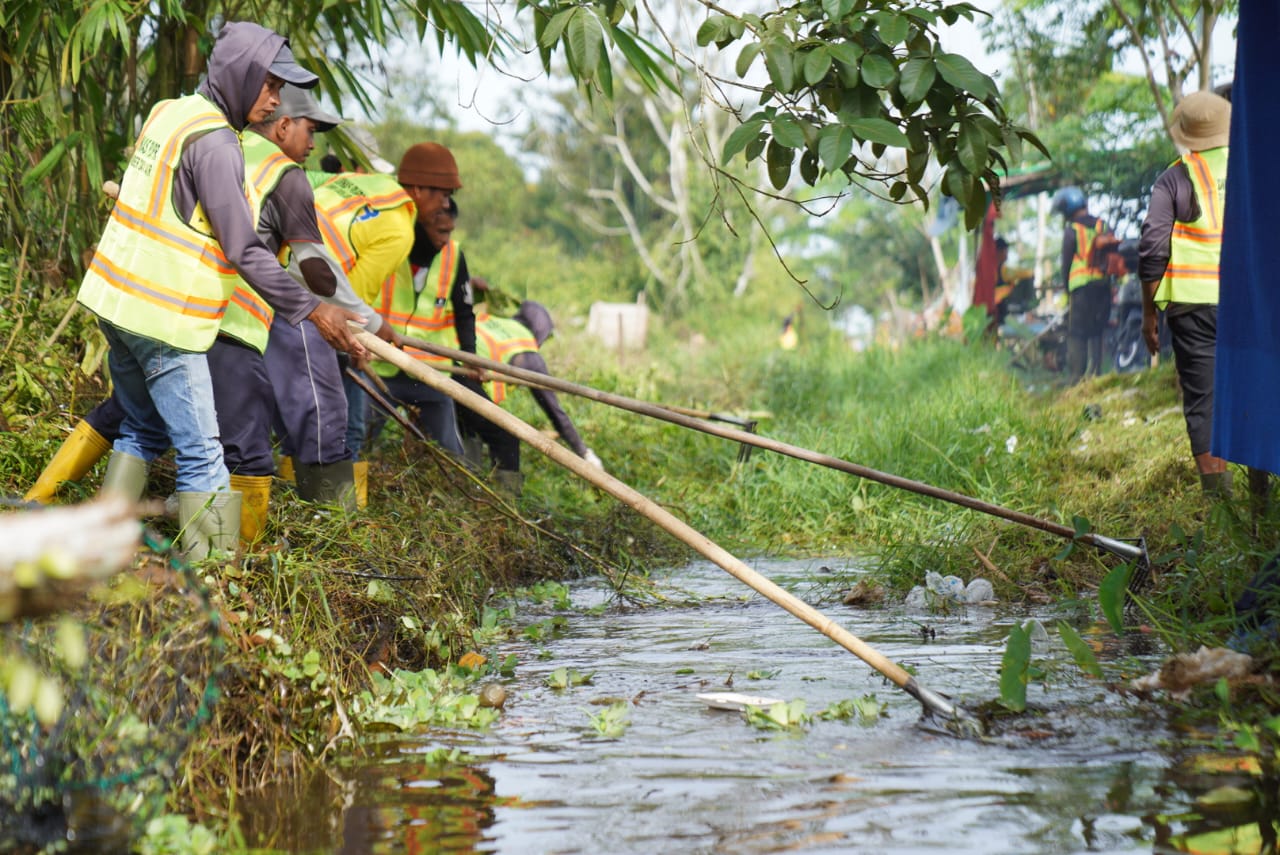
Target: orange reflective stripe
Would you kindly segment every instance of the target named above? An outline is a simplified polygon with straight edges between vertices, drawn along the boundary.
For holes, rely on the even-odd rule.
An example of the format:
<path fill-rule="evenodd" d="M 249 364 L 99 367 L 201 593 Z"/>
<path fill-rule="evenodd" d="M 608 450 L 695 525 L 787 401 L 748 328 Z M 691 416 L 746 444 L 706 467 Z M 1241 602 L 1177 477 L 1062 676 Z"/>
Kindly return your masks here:
<path fill-rule="evenodd" d="M 350 273 L 356 263 L 356 255 L 328 213 L 317 208 L 317 221 L 327 246 L 336 257 L 345 273 Z"/>
<path fill-rule="evenodd" d="M 130 295 L 170 311 L 193 317 L 217 320 L 221 318 L 225 311 L 226 302 L 210 300 L 180 293 L 151 282 L 144 282 L 132 274 L 119 268 L 99 254 L 95 254 L 90 266 L 106 283 Z"/>
<path fill-rule="evenodd" d="M 119 225 L 181 252 L 221 275 L 234 274 L 235 269 L 226 258 L 219 245 L 201 236 L 194 239 L 186 234 L 169 229 L 162 221 L 152 218 L 117 200 L 110 215 Z"/>
<path fill-rule="evenodd" d="M 1211 278 L 1216 280 L 1219 275 L 1219 266 L 1204 266 L 1181 264 L 1169 264 L 1166 269 L 1166 276 L 1193 278 Z"/>
<path fill-rule="evenodd" d="M 292 159 L 280 152 L 275 154 L 269 155 L 259 166 L 250 178 L 251 184 L 255 187 L 259 187 L 263 185 L 272 170 L 295 163 Z"/>
<path fill-rule="evenodd" d="M 158 216 L 164 203 L 163 189 L 172 185 L 169 176 L 172 170 L 168 163 L 174 158 L 176 151 L 185 141 L 187 134 L 205 124 L 221 127 L 227 124 L 220 114 L 206 113 L 195 117 L 180 126 L 175 134 L 171 135 L 157 160 L 157 167 L 148 214 L 152 217 Z"/>
<path fill-rule="evenodd" d="M 1216 243 L 1221 241 L 1223 233 L 1219 230 L 1206 230 L 1175 222 L 1172 233 L 1176 237 L 1192 241 L 1204 243 Z"/>
<path fill-rule="evenodd" d="M 231 296 L 230 301 L 245 311 L 269 330 L 274 312 L 270 307 L 257 293 L 246 287 L 241 286 L 236 288 Z"/>
<path fill-rule="evenodd" d="M 1194 168 L 1189 171 L 1198 186 L 1197 198 L 1206 209 L 1205 213 L 1211 227 L 1220 232 L 1221 228 L 1221 216 L 1217 188 L 1209 173 L 1208 165 L 1204 157 L 1197 152 L 1193 152 L 1188 155 L 1188 163 Z"/>

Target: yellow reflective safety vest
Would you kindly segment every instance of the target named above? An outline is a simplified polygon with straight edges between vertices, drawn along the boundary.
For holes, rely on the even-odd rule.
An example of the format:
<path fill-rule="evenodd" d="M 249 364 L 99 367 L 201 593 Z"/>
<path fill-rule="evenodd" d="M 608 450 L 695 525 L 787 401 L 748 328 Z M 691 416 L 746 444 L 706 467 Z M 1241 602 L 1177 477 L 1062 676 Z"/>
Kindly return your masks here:
<path fill-rule="evenodd" d="M 351 229 L 355 222 L 375 216 L 380 212 L 414 204 L 394 177 L 378 174 L 343 173 L 329 177 L 316 185 L 316 173 L 307 173 L 314 186 L 318 224 L 326 247 L 349 275 L 360 256 L 351 239 Z"/>
<path fill-rule="evenodd" d="M 1076 236 L 1076 247 L 1068 274 L 1068 292 L 1073 291 L 1093 281 L 1105 278 L 1106 272 L 1090 265 L 1090 257 L 1094 239 L 1102 222 L 1095 220 L 1095 228 L 1090 228 L 1075 222 L 1071 223 Z"/>
<path fill-rule="evenodd" d="M 203 96 L 195 95 L 159 102 L 151 112 L 134 147 L 134 153 L 122 181 L 120 192 L 76 299 L 112 326 L 192 352 L 207 352 L 217 334 L 229 298 L 239 278 L 214 237 L 199 203 L 188 222 L 180 217 L 175 207 L 174 180 L 185 146 L 197 137 L 230 126 L 221 112 Z"/>
<path fill-rule="evenodd" d="M 1200 210 L 1199 219 L 1189 223 L 1175 221 L 1171 235 L 1169 264 L 1155 294 L 1156 305 L 1163 310 L 1171 302 L 1195 304 L 1217 304 L 1219 300 L 1219 268 L 1222 240 L 1222 224 L 1228 156 L 1228 146 L 1198 152 L 1192 152 L 1180 158 L 1187 169 Z"/>
<path fill-rule="evenodd" d="M 384 282 L 379 313 L 399 334 L 450 347 L 457 347 L 454 317 L 449 298 L 455 276 L 460 252 L 456 242 L 452 240 L 437 252 L 429 267 L 414 274 L 407 259 L 400 267 L 395 276 Z M 447 358 L 406 346 L 403 352 L 421 361 L 448 362 Z M 382 376 L 393 376 L 399 369 L 389 363 L 374 360 L 371 368 Z"/>
<path fill-rule="evenodd" d="M 279 149 L 277 145 L 256 132 L 246 130 L 241 139 L 245 160 L 246 185 L 255 224 L 259 221 L 265 201 L 288 170 L 301 167 Z M 246 282 L 240 279 L 229 300 L 220 331 L 263 353 L 266 349 L 274 312 L 266 301 Z M 282 244 L 281 254 L 287 249 Z"/>
<path fill-rule="evenodd" d="M 532 332 L 525 326 L 514 319 L 495 317 L 484 314 L 476 317 L 476 355 L 498 362 L 506 363 L 517 354 L 538 351 L 538 344 Z M 496 380 L 485 385 L 494 403 L 502 403 L 506 396 L 507 384 Z M 455 333 L 453 347 L 460 347 Z"/>

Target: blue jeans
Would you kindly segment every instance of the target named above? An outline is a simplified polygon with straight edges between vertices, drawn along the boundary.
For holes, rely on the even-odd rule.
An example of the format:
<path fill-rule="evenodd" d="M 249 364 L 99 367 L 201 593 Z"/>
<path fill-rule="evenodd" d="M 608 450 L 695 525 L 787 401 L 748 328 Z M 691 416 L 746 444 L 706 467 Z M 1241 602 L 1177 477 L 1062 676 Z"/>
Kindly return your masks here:
<path fill-rule="evenodd" d="M 113 444 L 114 450 L 140 457 L 148 463 L 172 446 L 175 450 L 176 488 L 178 492 L 211 492 L 229 489 L 229 475 L 225 465 L 214 404 L 211 379 L 205 354 L 183 351 L 161 342 L 131 333 L 100 320 L 99 325 L 110 346 L 109 365 L 116 394 L 125 413 L 120 435 Z"/>

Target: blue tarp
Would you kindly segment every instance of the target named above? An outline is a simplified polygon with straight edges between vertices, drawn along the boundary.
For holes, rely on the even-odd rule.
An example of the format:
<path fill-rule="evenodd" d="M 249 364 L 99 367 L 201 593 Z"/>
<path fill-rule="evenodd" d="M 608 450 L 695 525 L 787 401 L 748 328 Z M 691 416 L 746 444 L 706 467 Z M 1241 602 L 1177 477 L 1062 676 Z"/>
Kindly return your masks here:
<path fill-rule="evenodd" d="M 1220 277 L 1212 453 L 1234 462 L 1280 474 L 1280 324 L 1280 155 L 1280 118 L 1275 89 L 1280 80 L 1280 4 L 1275 0 L 1240 0 L 1235 76 L 1231 92 L 1232 118 Z"/>

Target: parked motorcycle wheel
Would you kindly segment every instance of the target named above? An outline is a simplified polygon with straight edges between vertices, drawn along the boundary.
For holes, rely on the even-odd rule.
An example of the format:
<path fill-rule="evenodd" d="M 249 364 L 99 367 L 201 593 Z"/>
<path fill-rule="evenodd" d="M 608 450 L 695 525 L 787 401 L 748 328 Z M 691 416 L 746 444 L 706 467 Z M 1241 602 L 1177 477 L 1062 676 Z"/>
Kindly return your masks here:
<path fill-rule="evenodd" d="M 1150 366 L 1150 356 L 1147 351 L 1142 335 L 1141 323 L 1140 318 L 1136 323 L 1131 321 L 1121 327 L 1116 337 L 1116 344 L 1114 358 L 1115 369 L 1119 374 L 1144 370 Z"/>

